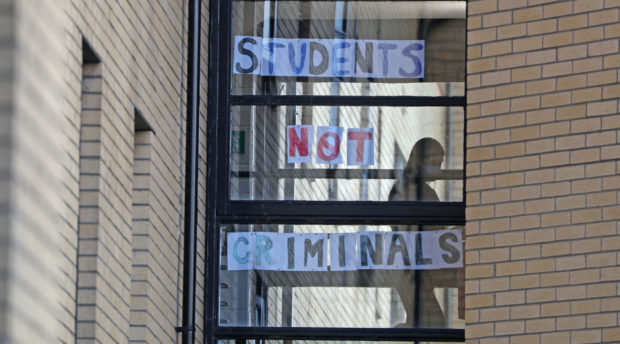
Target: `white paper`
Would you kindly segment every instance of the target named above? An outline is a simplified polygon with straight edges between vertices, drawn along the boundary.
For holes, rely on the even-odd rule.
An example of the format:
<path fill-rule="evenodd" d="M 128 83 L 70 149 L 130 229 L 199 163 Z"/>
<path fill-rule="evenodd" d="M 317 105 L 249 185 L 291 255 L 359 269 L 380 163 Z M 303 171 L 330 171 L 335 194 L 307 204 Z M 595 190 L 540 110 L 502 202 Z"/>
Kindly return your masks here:
<path fill-rule="evenodd" d="M 343 136 L 344 128 L 336 126 L 319 126 L 317 129 L 317 143 L 316 162 L 326 164 L 342 164 L 341 145 L 343 141 Z"/>
<path fill-rule="evenodd" d="M 249 270 L 253 269 L 253 262 L 255 242 L 254 241 L 255 236 L 254 233 L 244 232 L 234 232 L 232 233 L 228 233 L 227 238 L 227 260 L 228 270 Z"/>
<path fill-rule="evenodd" d="M 286 237 L 280 233 L 264 232 L 257 232 L 255 235 L 254 260 L 254 270 L 286 270 L 287 258 L 287 250 Z"/>
<path fill-rule="evenodd" d="M 330 270 L 335 271 L 340 271 L 357 270 L 357 252 L 356 248 L 357 238 L 357 233 L 348 233 L 344 234 L 329 234 L 330 248 Z"/>
<path fill-rule="evenodd" d="M 287 163 L 311 163 L 311 158 L 313 143 L 313 125 L 292 125 L 287 127 Z"/>
<path fill-rule="evenodd" d="M 295 234 L 295 271 L 327 271 L 328 267 L 328 234 Z"/>
<path fill-rule="evenodd" d="M 385 237 L 386 232 L 363 232 L 357 234 L 357 267 L 359 270 L 374 269 L 379 269 L 385 267 L 383 256 Z"/>
<path fill-rule="evenodd" d="M 385 269 L 411 269 L 414 263 L 415 256 L 414 255 L 414 245 L 412 232 L 386 232 L 384 242 L 384 259 Z"/>
<path fill-rule="evenodd" d="M 347 165 L 354 165 L 365 166 L 374 164 L 374 132 L 373 128 L 361 128 L 357 129 L 348 129 L 347 134 Z"/>
<path fill-rule="evenodd" d="M 233 74 L 248 74 L 270 76 L 339 77 L 362 78 L 424 78 L 425 50 L 425 42 L 421 40 L 366 40 L 344 39 L 305 39 L 265 38 L 253 36 L 235 36 L 233 67 Z"/>

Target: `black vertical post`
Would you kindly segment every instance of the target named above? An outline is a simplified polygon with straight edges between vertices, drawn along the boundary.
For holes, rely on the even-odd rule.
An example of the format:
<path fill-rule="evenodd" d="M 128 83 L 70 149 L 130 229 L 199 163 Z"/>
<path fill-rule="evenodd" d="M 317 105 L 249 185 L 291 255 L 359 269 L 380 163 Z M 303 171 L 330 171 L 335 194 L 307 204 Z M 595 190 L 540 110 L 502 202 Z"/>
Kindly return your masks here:
<path fill-rule="evenodd" d="M 184 217 L 184 244 L 182 328 L 182 344 L 193 344 L 195 336 L 195 297 L 196 275 L 196 244 L 197 210 L 198 164 L 199 102 L 200 58 L 201 0 L 190 0 L 188 6 L 188 64 L 187 87 L 186 140 L 185 206 Z"/>

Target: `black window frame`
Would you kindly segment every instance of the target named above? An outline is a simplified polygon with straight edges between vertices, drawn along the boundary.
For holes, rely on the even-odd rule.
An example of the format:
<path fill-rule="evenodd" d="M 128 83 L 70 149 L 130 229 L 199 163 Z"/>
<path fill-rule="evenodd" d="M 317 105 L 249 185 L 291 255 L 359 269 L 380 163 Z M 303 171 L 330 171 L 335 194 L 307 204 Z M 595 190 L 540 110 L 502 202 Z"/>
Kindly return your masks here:
<path fill-rule="evenodd" d="M 229 186 L 230 168 L 230 106 L 249 105 L 272 105 L 378 106 L 437 107 L 466 107 L 466 96 L 365 96 L 259 95 L 233 95 L 231 91 L 232 6 L 235 0 L 225 1 L 210 1 L 209 16 L 207 118 L 206 220 L 204 302 L 204 338 L 206 343 L 215 343 L 219 340 L 234 340 L 242 344 L 247 340 L 327 340 L 465 342 L 464 329 L 394 328 L 241 327 L 220 326 L 218 322 L 219 300 L 220 228 L 222 224 L 342 224 L 395 225 L 401 224 L 418 225 L 465 225 L 465 183 L 463 183 L 463 197 L 461 202 L 380 201 L 352 201 L 230 200 Z M 462 139 L 465 140 L 466 120 Z M 335 0 L 312 0 L 330 2 Z M 389 0 L 394 1 L 413 1 L 409 0 Z M 301 2 L 310 0 L 295 0 Z M 466 160 L 465 152 L 463 166 Z"/>

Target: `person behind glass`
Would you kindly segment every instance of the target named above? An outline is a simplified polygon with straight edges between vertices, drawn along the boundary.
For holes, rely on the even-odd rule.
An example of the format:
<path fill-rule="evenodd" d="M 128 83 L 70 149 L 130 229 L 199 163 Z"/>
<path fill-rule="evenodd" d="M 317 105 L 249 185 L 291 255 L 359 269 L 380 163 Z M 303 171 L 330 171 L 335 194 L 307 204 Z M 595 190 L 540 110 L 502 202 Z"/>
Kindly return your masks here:
<path fill-rule="evenodd" d="M 434 287 L 454 287 L 457 280 L 454 269 L 443 269 L 439 270 L 402 270 L 403 278 L 397 278 L 397 283 L 395 287 L 400 297 L 406 312 L 406 322 L 396 327 L 414 327 L 437 328 L 446 327 L 447 323 L 439 303 L 434 293 Z M 439 171 L 444 159 L 444 149 L 437 140 L 430 138 L 423 138 L 417 142 L 412 149 L 401 179 L 397 181 L 391 190 L 388 200 L 397 201 L 440 201 L 436 191 L 427 183 L 434 180 L 433 175 Z M 392 227 L 396 231 L 410 231 L 437 230 L 445 227 L 440 226 L 424 226 L 406 225 Z"/>

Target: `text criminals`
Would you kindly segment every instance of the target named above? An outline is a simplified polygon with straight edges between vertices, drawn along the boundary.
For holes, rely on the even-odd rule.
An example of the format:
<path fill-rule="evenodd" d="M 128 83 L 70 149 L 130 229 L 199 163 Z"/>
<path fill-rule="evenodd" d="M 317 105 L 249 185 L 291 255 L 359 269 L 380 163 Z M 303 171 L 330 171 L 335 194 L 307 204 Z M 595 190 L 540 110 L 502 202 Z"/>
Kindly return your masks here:
<path fill-rule="evenodd" d="M 324 233 L 320 234 L 260 232 L 243 232 L 227 233 L 227 270 L 321 271 L 333 271 L 379 269 L 402 269 L 406 270 L 456 268 L 463 267 L 462 233 L 458 230 L 441 230 L 437 231 L 401 232 Z"/>

